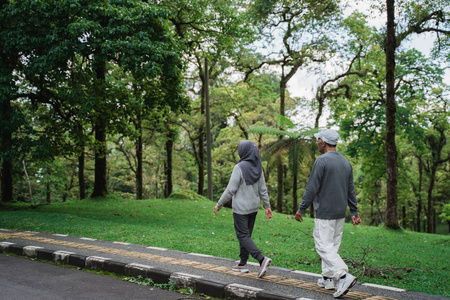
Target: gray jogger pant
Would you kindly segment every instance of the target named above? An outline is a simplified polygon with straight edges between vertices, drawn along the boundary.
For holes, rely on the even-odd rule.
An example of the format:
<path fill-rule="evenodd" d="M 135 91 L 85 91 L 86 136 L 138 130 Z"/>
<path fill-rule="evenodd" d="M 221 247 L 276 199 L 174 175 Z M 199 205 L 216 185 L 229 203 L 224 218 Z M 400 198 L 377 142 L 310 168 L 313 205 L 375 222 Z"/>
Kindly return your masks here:
<path fill-rule="evenodd" d="M 240 247 L 240 252 L 239 256 L 242 262 L 246 262 L 249 258 L 249 254 L 259 262 L 264 258 L 264 256 L 251 238 L 257 213 L 256 211 L 255 213 L 244 215 L 233 213 L 235 231 Z"/>

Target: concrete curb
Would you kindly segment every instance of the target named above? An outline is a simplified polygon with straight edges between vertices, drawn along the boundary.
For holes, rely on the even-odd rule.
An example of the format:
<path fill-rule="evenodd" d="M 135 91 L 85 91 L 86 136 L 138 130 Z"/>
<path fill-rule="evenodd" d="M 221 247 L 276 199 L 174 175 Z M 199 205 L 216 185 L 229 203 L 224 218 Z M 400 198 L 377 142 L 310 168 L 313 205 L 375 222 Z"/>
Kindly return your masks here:
<path fill-rule="evenodd" d="M 141 276 L 145 279 L 150 279 L 157 284 L 169 284 L 171 281 L 177 289 L 184 288 L 191 288 L 197 293 L 201 293 L 213 297 L 225 299 L 239 300 L 244 299 L 267 300 L 295 300 L 300 298 L 290 296 L 271 293 L 261 289 L 236 283 L 226 284 L 204 279 L 200 276 L 190 274 L 175 272 L 171 272 L 146 265 L 133 263 L 124 263 L 111 260 L 112 259 L 96 256 L 90 256 L 80 255 L 73 252 L 63 251 L 56 251 L 34 246 L 24 246 L 8 242 L 0 242 L 0 252 L 11 253 L 16 255 L 63 263 L 81 268 L 93 270 L 101 270 L 121 275 L 136 277 Z"/>

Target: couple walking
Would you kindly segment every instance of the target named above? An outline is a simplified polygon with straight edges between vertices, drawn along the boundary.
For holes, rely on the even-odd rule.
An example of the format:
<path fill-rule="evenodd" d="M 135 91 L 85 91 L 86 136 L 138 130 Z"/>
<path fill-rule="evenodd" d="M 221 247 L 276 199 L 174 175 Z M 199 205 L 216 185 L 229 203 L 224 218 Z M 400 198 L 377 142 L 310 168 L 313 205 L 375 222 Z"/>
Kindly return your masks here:
<path fill-rule="evenodd" d="M 316 215 L 314 233 L 315 248 L 322 260 L 322 276 L 316 284 L 326 289 L 337 289 L 333 296 L 337 298 L 346 294 L 350 288 L 356 284 L 356 278 L 348 272 L 348 268 L 338 253 L 342 238 L 347 204 L 350 209 L 352 222 L 355 227 L 362 221 L 358 214 L 353 179 L 352 166 L 345 157 L 335 150 L 339 137 L 337 131 L 326 129 L 315 135 L 321 155 L 315 161 L 300 205 L 295 217 L 297 221 L 302 222 L 305 211 L 313 202 Z M 250 255 L 260 263 L 258 277 L 264 276 L 272 262 L 270 258 L 264 256 L 251 238 L 257 213 L 262 199 L 267 220 L 273 217 L 258 148 L 250 141 L 240 141 L 238 145 L 239 162 L 235 165 L 228 185 L 214 209 L 216 215 L 223 205 L 232 199 L 234 226 L 240 249 L 240 261 L 232 270 L 242 272 L 248 272 L 247 261 Z"/>

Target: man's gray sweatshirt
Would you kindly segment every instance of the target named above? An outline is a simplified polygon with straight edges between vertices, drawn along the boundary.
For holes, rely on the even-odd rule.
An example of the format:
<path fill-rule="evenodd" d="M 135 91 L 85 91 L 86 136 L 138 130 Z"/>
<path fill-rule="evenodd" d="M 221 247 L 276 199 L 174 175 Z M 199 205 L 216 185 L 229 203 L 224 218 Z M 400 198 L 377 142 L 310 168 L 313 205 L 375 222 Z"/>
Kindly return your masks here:
<path fill-rule="evenodd" d="M 353 173 L 351 164 L 343 155 L 336 151 L 330 151 L 318 157 L 314 163 L 299 209 L 300 213 L 304 214 L 307 208 L 313 203 L 317 219 L 338 219 L 345 218 L 347 205 L 349 206 L 351 215 L 358 215 L 353 178 Z"/>
<path fill-rule="evenodd" d="M 232 207 L 234 213 L 244 215 L 256 212 L 259 210 L 261 199 L 263 203 L 264 208 L 269 208 L 270 206 L 269 196 L 267 190 L 265 182 L 264 172 L 261 173 L 261 176 L 258 181 L 251 185 L 246 185 L 244 178 L 239 165 L 235 165 L 230 180 L 226 189 L 217 203 L 223 205 L 233 198 Z"/>

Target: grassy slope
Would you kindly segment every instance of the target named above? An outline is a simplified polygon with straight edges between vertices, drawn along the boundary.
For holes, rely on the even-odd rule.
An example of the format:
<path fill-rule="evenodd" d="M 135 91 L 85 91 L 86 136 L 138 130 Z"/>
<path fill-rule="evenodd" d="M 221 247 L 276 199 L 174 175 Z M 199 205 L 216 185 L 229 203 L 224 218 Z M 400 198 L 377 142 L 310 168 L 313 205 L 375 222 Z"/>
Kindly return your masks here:
<path fill-rule="evenodd" d="M 207 200 L 127 200 L 111 197 L 107 199 L 95 200 L 71 201 L 30 209 L 28 205 L 15 205 L 11 207 L 3 207 L 0 211 L 0 228 L 14 229 L 66 234 L 77 236 L 133 243 L 238 259 L 238 247 L 234 232 L 231 209 L 223 208 L 216 218 L 213 213 L 214 204 Z M 361 281 L 393 286 L 437 295 L 450 296 L 449 284 L 450 254 L 450 236 L 434 235 L 404 231 L 394 231 L 374 227 L 360 226 L 356 229 L 350 224 L 346 224 L 340 253 L 350 266 L 350 271 L 360 277 Z M 311 272 L 320 273 L 320 260 L 314 249 L 314 242 L 312 236 L 313 220 L 308 218 L 301 224 L 297 222 L 290 216 L 277 214 L 268 223 L 262 211 L 258 215 L 253 236 L 256 243 L 265 255 L 271 256 L 276 266 Z M 356 265 L 363 262 L 366 269 L 376 274 L 372 277 L 362 275 L 361 265 Z M 355 262 L 353 268 L 350 259 Z M 394 270 L 395 274 L 386 269 Z M 386 275 L 384 279 L 380 274 Z"/>

